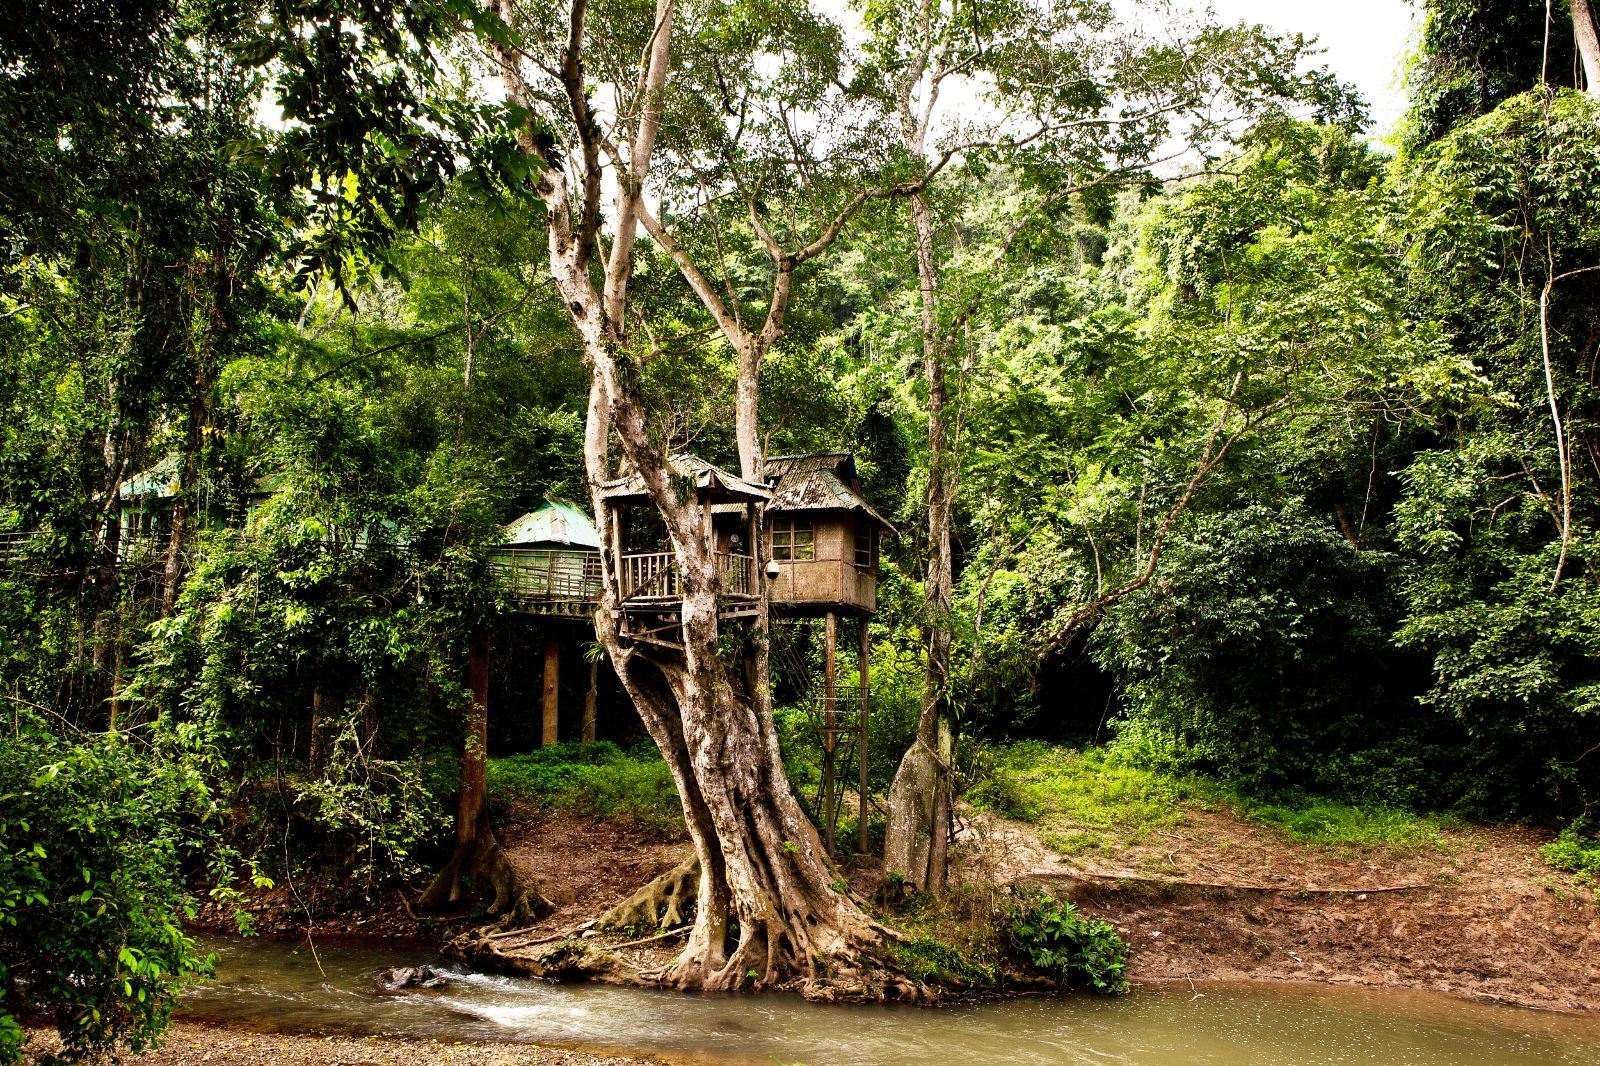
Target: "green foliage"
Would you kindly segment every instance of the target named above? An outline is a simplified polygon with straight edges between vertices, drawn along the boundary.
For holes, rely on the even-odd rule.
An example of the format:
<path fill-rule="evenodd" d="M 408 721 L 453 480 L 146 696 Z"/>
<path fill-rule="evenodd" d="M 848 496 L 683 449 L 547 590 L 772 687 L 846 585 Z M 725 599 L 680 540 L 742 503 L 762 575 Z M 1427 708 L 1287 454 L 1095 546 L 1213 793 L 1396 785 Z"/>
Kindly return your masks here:
<path fill-rule="evenodd" d="M 1395 640 L 1430 657 L 1434 674 L 1424 702 L 1457 720 L 1472 738 L 1459 756 L 1474 769 L 1467 802 L 1484 811 L 1574 813 L 1600 792 L 1600 765 L 1576 757 L 1600 742 L 1600 672 L 1600 583 L 1593 562 L 1600 519 L 1595 470 L 1579 460 L 1562 465 L 1552 422 L 1552 402 L 1562 412 L 1563 435 L 1574 458 L 1596 445 L 1592 326 L 1600 301 L 1600 285 L 1593 273 L 1552 280 L 1600 262 L 1600 211 L 1590 191 L 1600 179 L 1600 138 L 1593 99 L 1570 93 L 1520 95 L 1416 155 L 1402 175 L 1415 209 L 1416 298 L 1440 321 L 1451 344 L 1477 367 L 1484 384 L 1471 396 L 1442 398 L 1448 429 L 1397 473 L 1404 491 L 1395 510 L 1396 540 L 1415 562 L 1403 585 L 1408 612 Z M 1547 280 L 1550 286 L 1542 329 L 1538 302 Z M 1524 268 L 1525 248 L 1541 250 Z"/>
<path fill-rule="evenodd" d="M 1528 90 L 1547 72 L 1556 84 L 1564 84 L 1577 59 L 1566 0 L 1548 6 L 1516 0 L 1424 0 L 1422 37 L 1407 74 L 1411 108 L 1405 136 L 1414 145 L 1423 145 L 1488 112 L 1507 99 Z"/>
<path fill-rule="evenodd" d="M 212 839 L 201 824 L 217 807 L 196 774 L 142 749 L 134 739 L 116 735 L 64 739 L 41 719 L 20 710 L 0 737 L 0 1026 L 0 1062 L 17 1061 L 21 1032 L 16 1019 L 37 1011 L 54 1020 L 69 1060 L 93 1057 L 122 1045 L 138 1051 L 162 1031 L 182 989 L 209 973 L 209 961 L 182 930 L 193 904 L 186 888 L 186 862 Z"/>
<path fill-rule="evenodd" d="M 305 821 L 309 839 L 304 849 L 308 853 L 322 852 L 329 864 L 343 873 L 342 886 L 351 896 L 374 902 L 382 889 L 409 883 L 426 870 L 425 858 L 429 844 L 440 838 L 447 825 L 448 788 L 430 787 L 426 765 L 414 758 L 403 762 L 380 759 L 364 753 L 352 727 L 336 738 L 325 772 L 290 784 L 294 794 L 289 802 L 292 815 Z"/>
<path fill-rule="evenodd" d="M 1448 742 L 1459 738 L 1448 719 L 1416 706 L 1412 698 L 1419 668 L 1388 646 L 1400 610 L 1391 590 L 1393 560 L 1381 551 L 1354 553 L 1328 520 L 1312 516 L 1301 500 L 1275 511 L 1258 505 L 1200 519 L 1168 548 L 1172 575 L 1161 590 L 1136 593 L 1111 609 L 1094 636 L 1098 657 L 1121 678 L 1125 708 L 1117 727 L 1118 748 L 1144 764 L 1212 773 L 1249 792 L 1271 794 L 1293 789 L 1347 798 L 1426 806 L 1448 777 Z M 1350 668 L 1354 659 L 1369 664 L 1362 671 Z"/>
<path fill-rule="evenodd" d="M 1553 869 L 1578 875 L 1592 883 L 1600 880 L 1600 841 L 1581 836 L 1574 830 L 1568 827 L 1555 839 L 1541 848 L 1540 853 L 1545 863 Z"/>
<path fill-rule="evenodd" d="M 1396 850 L 1437 849 L 1445 847 L 1440 831 L 1449 825 L 1448 819 L 1390 807 L 1359 806 L 1310 797 L 1298 803 L 1239 801 L 1236 806 L 1243 815 L 1280 829 L 1292 840 L 1300 843 L 1356 848 L 1382 847 Z"/>
<path fill-rule="evenodd" d="M 980 958 L 975 953 L 933 936 L 919 935 L 894 944 L 891 954 L 895 964 L 908 976 L 921 983 L 959 990 L 979 990 L 993 988 L 998 981 L 998 968 L 991 962 Z"/>
<path fill-rule="evenodd" d="M 490 760 L 487 774 L 491 796 L 503 801 L 517 800 L 548 809 L 568 810 L 596 817 L 627 819 L 652 832 L 674 837 L 683 833 L 681 808 L 669 769 L 653 747 L 623 751 L 610 742 L 602 741 L 589 745 L 567 743 L 543 747 L 531 753 Z"/>
<path fill-rule="evenodd" d="M 1034 971 L 1047 977 L 1063 988 L 1079 988 L 1110 995 L 1127 992 L 1126 968 L 1129 946 L 1109 922 L 1084 916 L 1072 903 L 1043 894 L 1025 898 L 1006 909 L 1004 936 L 1009 948 Z"/>

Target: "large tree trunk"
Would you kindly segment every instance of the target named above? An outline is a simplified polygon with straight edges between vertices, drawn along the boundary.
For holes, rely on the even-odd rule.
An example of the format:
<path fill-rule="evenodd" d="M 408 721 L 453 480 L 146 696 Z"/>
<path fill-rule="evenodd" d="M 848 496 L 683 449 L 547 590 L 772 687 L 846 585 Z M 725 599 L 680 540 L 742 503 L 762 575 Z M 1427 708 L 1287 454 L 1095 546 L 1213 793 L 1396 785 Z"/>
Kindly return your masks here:
<path fill-rule="evenodd" d="M 701 535 L 694 502 L 678 502 L 649 447 L 638 399 L 625 391 L 608 352 L 593 354 L 598 384 L 613 395 L 610 414 L 626 456 L 643 475 L 669 531 L 682 579 L 681 652 L 630 642 L 623 633 L 615 578 L 608 575 L 605 604 L 596 626 L 617 673 L 674 776 L 700 869 L 694 926 L 684 949 L 663 979 L 676 987 L 715 990 L 774 986 L 796 980 L 808 988 L 826 976 L 828 987 L 866 996 L 882 992 L 864 961 L 881 944 L 880 931 L 838 885 L 817 831 L 804 814 L 785 775 L 765 683 L 765 635 L 759 619 L 733 652 L 723 652 L 714 555 Z M 603 481 L 604 454 L 594 449 L 591 434 L 590 481 Z M 604 502 L 596 495 L 595 510 L 609 524 Z"/>
<path fill-rule="evenodd" d="M 468 655 L 468 678 L 471 700 L 466 719 L 461 778 L 455 825 L 455 844 L 451 858 L 421 898 L 419 908 L 433 912 L 467 900 L 477 893 L 489 898 L 487 913 L 517 921 L 530 916 L 544 902 L 526 889 L 497 842 L 488 819 L 486 772 L 489 637 L 480 630 L 471 637 Z"/>
<path fill-rule="evenodd" d="M 1600 31 L 1597 27 L 1592 6 L 1589 0 L 1571 0 L 1570 4 L 1576 42 L 1584 73 L 1586 91 L 1592 94 L 1600 93 Z"/>
<path fill-rule="evenodd" d="M 951 517 L 954 487 L 954 462 L 949 435 L 945 373 L 947 350 L 938 319 L 937 269 L 934 257 L 933 219 L 925 199 L 919 192 L 908 199 L 915 237 L 922 308 L 921 324 L 928 410 L 929 479 L 927 493 L 929 551 L 924 600 L 925 675 L 917 735 L 903 759 L 889 793 L 885 845 L 885 870 L 901 874 L 908 885 L 938 894 L 946 881 L 948 831 L 951 815 L 956 724 L 948 695 L 951 647 L 952 571 Z"/>
<path fill-rule="evenodd" d="M 881 944 L 881 932 L 837 884 L 814 828 L 803 814 L 784 773 L 766 686 L 765 612 L 735 646 L 723 651 L 715 553 L 704 532 L 699 501 L 680 499 L 666 471 L 659 443 L 648 430 L 625 326 L 637 231 L 646 213 L 642 202 L 669 68 L 675 0 L 655 0 L 655 28 L 641 62 L 637 111 L 612 148 L 604 145 L 588 101 L 589 83 L 582 63 L 586 5 L 574 2 L 559 71 L 577 140 L 566 158 L 582 170 L 573 183 L 526 125 L 517 134 L 524 151 L 542 163 L 537 189 L 548 209 L 551 272 L 582 344 L 593 377 L 585 444 L 586 469 L 601 545 L 617 544 L 601 486 L 610 474 L 609 441 L 614 433 L 624 459 L 641 478 L 671 542 L 682 588 L 679 639 L 671 648 L 627 638 L 614 549 L 602 549 L 604 587 L 595 627 L 609 658 L 673 775 L 700 870 L 694 926 L 682 953 L 662 978 L 677 987 L 722 990 L 819 981 L 859 996 L 883 991 L 865 961 Z M 758 386 L 750 360 L 740 359 L 740 461 L 747 473 L 760 474 L 753 430 Z M 600 225 L 601 153 L 617 160 L 616 206 L 610 217 L 614 232 L 597 292 L 593 267 Z M 513 53 L 502 47 L 496 55 L 510 99 L 531 108 L 535 102 Z"/>

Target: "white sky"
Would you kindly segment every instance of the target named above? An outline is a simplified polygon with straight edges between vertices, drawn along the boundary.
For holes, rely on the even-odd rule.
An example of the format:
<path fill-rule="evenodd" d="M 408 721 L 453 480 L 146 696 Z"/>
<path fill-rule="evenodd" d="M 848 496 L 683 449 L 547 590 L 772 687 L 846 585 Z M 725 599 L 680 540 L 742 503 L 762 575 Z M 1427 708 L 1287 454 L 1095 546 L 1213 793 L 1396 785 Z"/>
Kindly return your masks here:
<path fill-rule="evenodd" d="M 1374 135 L 1381 139 L 1388 135 L 1405 107 L 1399 79 L 1401 61 L 1412 43 L 1413 20 L 1418 10 L 1406 0 L 1209 0 L 1212 8 L 1221 20 L 1257 22 L 1284 32 L 1298 32 L 1317 37 L 1325 54 L 1320 58 L 1344 80 L 1354 84 L 1370 104 Z"/>
<path fill-rule="evenodd" d="M 1354 84 L 1368 103 L 1373 122 L 1371 132 L 1375 139 L 1384 140 L 1406 107 L 1399 77 L 1402 60 L 1411 46 L 1417 9 L 1410 0 L 1174 0 L 1176 6 L 1198 11 L 1211 10 L 1219 22 L 1256 22 L 1283 33 L 1299 32 L 1314 38 L 1323 52 L 1317 64 L 1326 63 L 1342 80 Z M 814 0 L 818 7 L 851 31 L 858 23 L 853 0 Z"/>

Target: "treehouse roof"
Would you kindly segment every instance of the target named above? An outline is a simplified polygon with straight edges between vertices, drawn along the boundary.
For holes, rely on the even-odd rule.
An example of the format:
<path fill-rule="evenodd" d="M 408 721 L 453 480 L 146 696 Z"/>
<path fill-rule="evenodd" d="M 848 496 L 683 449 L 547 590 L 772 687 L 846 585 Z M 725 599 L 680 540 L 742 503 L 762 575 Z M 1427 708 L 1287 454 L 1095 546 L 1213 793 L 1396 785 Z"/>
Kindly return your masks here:
<path fill-rule="evenodd" d="M 538 507 L 504 527 L 506 546 L 526 546 L 552 544 L 593 549 L 600 548 L 600 538 L 593 522 L 588 515 L 578 508 L 563 502 L 546 500 Z"/>
<path fill-rule="evenodd" d="M 854 455 L 847 451 L 777 456 L 766 459 L 765 468 L 775 490 L 769 509 L 775 511 L 838 510 L 854 511 L 865 515 L 882 529 L 894 533 L 893 526 L 861 497 Z"/>
<path fill-rule="evenodd" d="M 831 469 L 815 469 L 803 473 L 797 472 L 779 478 L 768 511 L 789 512 L 815 510 L 843 510 L 857 512 L 864 515 L 883 530 L 894 532 L 892 525 L 885 519 Z"/>
<path fill-rule="evenodd" d="M 118 494 L 121 499 L 130 500 L 146 497 L 167 498 L 177 494 L 180 479 L 179 456 L 175 453 L 170 453 L 151 467 L 134 474 L 119 485 Z"/>
<path fill-rule="evenodd" d="M 771 456 L 766 458 L 764 466 L 768 480 L 774 482 L 798 474 L 805 474 L 823 470 L 831 471 L 848 486 L 858 483 L 859 479 L 853 453 L 845 451 Z"/>
<path fill-rule="evenodd" d="M 118 487 L 118 498 L 131 501 L 145 498 L 170 499 L 179 493 L 181 479 L 180 456 L 177 452 L 171 452 L 150 467 L 127 478 Z M 250 482 L 249 494 L 255 496 L 269 496 L 285 488 L 289 479 L 287 472 L 280 470 L 258 476 Z M 212 484 L 211 479 L 202 471 L 201 484 Z"/>
<path fill-rule="evenodd" d="M 669 457 L 668 466 L 673 476 L 691 481 L 700 500 L 725 503 L 766 501 L 772 499 L 772 491 L 767 487 L 747 480 L 691 455 L 680 454 Z M 648 500 L 642 476 L 635 474 L 605 482 L 600 493 L 605 500 L 622 503 Z"/>

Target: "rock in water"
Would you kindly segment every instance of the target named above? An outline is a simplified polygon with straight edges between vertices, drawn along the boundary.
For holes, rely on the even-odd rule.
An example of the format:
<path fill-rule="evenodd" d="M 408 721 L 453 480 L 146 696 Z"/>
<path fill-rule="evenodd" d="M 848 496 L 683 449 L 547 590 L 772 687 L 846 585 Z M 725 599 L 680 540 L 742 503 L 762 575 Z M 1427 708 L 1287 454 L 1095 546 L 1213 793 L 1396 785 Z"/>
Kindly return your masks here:
<path fill-rule="evenodd" d="M 375 983 L 379 991 L 389 993 L 397 992 L 410 988 L 425 988 L 430 989 L 442 987 L 448 980 L 448 974 L 429 965 L 423 965 L 416 967 L 398 967 L 387 970 L 377 976 Z"/>

